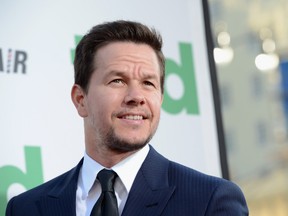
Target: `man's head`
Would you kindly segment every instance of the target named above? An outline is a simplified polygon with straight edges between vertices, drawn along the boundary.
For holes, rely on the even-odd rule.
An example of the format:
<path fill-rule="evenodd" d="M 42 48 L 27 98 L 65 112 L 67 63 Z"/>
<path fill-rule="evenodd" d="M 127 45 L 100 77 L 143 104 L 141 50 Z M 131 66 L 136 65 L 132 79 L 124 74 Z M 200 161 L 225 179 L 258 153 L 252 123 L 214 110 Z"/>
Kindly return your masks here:
<path fill-rule="evenodd" d="M 164 56 L 162 52 L 162 38 L 160 34 L 154 29 L 137 22 L 118 20 L 120 21 L 109 22 L 98 25 L 92 28 L 82 39 L 78 45 L 76 49 L 74 64 L 74 73 L 75 83 L 82 87 L 86 94 L 88 89 L 91 75 L 93 71 L 97 65 L 94 65 L 94 59 L 97 52 L 100 48 L 110 43 L 115 42 L 133 42 L 137 44 L 145 44 L 151 47 L 155 52 L 157 56 L 159 63 L 160 67 L 161 89 L 163 94 L 164 89 L 165 69 L 165 60 Z"/>
<path fill-rule="evenodd" d="M 75 67 L 75 83 L 72 89 L 72 100 L 80 116 L 84 118 L 85 138 L 86 150 L 89 155 L 96 160 L 101 163 L 100 156 L 105 161 L 108 157 L 107 155 L 127 155 L 141 148 L 149 142 L 156 130 L 159 122 L 161 106 L 163 100 L 164 66 L 164 58 L 161 49 L 161 38 L 156 32 L 141 24 L 133 22 L 118 21 L 99 25 L 93 28 L 80 42 L 76 50 Z"/>

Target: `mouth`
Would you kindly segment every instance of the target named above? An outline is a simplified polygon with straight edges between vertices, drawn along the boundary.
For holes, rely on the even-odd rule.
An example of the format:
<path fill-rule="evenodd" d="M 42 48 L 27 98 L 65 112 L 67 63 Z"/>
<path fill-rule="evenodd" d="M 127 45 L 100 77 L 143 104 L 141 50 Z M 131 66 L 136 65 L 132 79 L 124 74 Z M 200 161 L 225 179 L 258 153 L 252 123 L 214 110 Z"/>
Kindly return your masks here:
<path fill-rule="evenodd" d="M 125 115 L 121 117 L 122 119 L 133 120 L 141 120 L 146 119 L 141 115 Z"/>
<path fill-rule="evenodd" d="M 148 115 L 143 113 L 119 113 L 117 116 L 117 118 L 121 119 L 130 120 L 144 120 L 148 119 Z"/>

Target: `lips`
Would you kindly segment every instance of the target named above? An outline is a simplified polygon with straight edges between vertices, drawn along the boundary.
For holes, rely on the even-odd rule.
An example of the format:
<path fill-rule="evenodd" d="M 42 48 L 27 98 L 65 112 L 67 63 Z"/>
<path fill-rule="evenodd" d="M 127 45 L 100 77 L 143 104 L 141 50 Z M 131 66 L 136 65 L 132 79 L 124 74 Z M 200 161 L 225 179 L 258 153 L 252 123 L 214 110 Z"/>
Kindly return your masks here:
<path fill-rule="evenodd" d="M 122 112 L 118 114 L 117 117 L 121 119 L 132 120 L 143 120 L 148 119 L 148 117 L 149 115 L 145 113 L 141 112 L 142 113 L 137 112 L 136 114 L 136 112 L 130 113 L 132 112 L 127 113 L 129 112 Z"/>

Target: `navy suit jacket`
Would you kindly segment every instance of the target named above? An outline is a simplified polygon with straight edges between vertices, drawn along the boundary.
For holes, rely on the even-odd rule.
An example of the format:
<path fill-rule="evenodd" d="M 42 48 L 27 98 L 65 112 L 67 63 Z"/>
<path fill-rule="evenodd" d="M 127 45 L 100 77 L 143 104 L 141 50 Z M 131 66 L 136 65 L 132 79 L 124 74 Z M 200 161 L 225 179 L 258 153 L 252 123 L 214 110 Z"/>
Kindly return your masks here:
<path fill-rule="evenodd" d="M 136 176 L 123 211 L 122 216 L 156 216 L 160 215 L 167 216 L 189 216 L 239 216 L 248 215 L 248 210 L 245 199 L 239 187 L 229 181 L 219 178 L 209 176 L 171 161 L 165 158 L 158 153 L 150 146 L 150 150 L 146 158 Z M 82 160 L 76 167 L 60 176 L 37 187 L 21 194 L 11 199 L 7 205 L 6 216 L 36 216 L 40 215 L 47 216 L 76 216 L 76 191 L 79 172 L 82 165 Z"/>

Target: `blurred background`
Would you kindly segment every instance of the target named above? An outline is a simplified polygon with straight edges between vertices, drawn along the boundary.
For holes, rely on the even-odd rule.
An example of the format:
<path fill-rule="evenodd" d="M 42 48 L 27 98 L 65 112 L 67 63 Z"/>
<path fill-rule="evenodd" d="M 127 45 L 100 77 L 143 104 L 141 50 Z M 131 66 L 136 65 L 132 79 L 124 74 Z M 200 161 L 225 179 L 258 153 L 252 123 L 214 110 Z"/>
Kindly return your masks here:
<path fill-rule="evenodd" d="M 215 46 L 214 51 L 214 58 L 216 63 L 218 82 L 220 92 L 222 112 L 230 178 L 240 186 L 245 194 L 249 207 L 251 216 L 288 216 L 288 141 L 287 136 L 288 104 L 288 27 L 287 23 L 288 5 L 288 0 L 208 0 L 210 12 L 211 24 Z"/>

